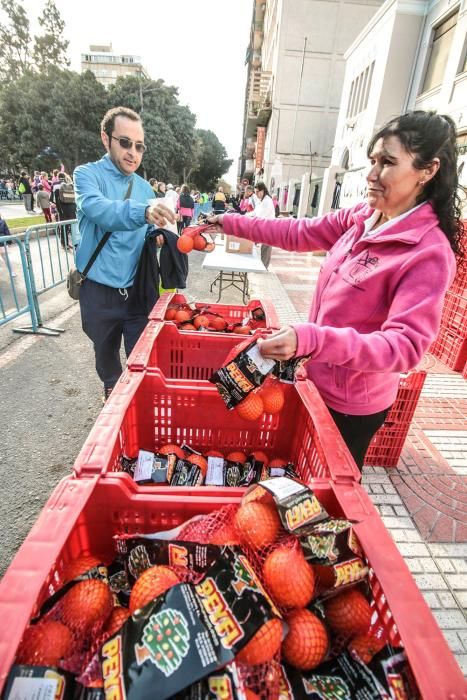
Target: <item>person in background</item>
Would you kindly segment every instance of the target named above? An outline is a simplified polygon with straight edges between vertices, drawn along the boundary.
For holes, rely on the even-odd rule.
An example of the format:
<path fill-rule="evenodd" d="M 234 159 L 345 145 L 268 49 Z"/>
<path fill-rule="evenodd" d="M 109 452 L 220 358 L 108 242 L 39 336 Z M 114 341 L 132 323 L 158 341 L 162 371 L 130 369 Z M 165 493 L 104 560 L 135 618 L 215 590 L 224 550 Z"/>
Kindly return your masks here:
<path fill-rule="evenodd" d="M 58 181 L 59 177 L 58 179 L 59 170 L 58 169 L 54 169 L 52 175 L 51 182 L 52 192 L 54 186 Z"/>
<path fill-rule="evenodd" d="M 58 187 L 54 188 L 53 193 L 53 200 L 57 210 L 59 221 L 69 221 L 76 218 L 76 200 L 73 182 L 69 176 L 64 172 L 60 172 L 58 176 Z M 72 249 L 71 238 L 71 223 L 60 227 L 60 232 L 61 244 L 63 249 L 67 248 Z"/>
<path fill-rule="evenodd" d="M 154 178 L 150 178 L 149 181 L 149 183 L 155 193 L 157 192 L 157 188 L 158 184 L 157 180 Z"/>
<path fill-rule="evenodd" d="M 274 205 L 271 197 L 265 184 L 260 182 L 255 185 L 254 195 L 255 199 L 254 209 L 247 214 L 246 216 L 264 219 L 273 219 L 276 217 Z M 261 246 L 261 259 L 266 269 L 268 269 L 270 262 L 272 251 L 272 246 L 263 244 Z"/>
<path fill-rule="evenodd" d="M 166 184 L 162 182 L 159 182 L 157 186 L 157 190 L 155 193 L 155 197 L 158 198 L 164 198 L 166 194 Z"/>
<path fill-rule="evenodd" d="M 11 278 L 13 278 L 17 276 L 16 272 L 13 271 L 6 247 L 8 245 L 12 245 L 11 241 L 6 242 L 2 242 L 0 245 L 0 250 L 8 272 Z M 10 236 L 11 234 L 8 226 L 6 221 L 2 217 L 0 213 L 0 236 Z"/>
<path fill-rule="evenodd" d="M 180 232 L 182 232 L 185 227 L 189 226 L 193 217 L 194 209 L 194 202 L 189 189 L 185 183 L 181 188 L 181 192 L 177 204 L 177 211 L 181 217 L 181 221 Z"/>
<path fill-rule="evenodd" d="M 51 193 L 52 189 L 51 183 L 49 182 L 47 173 L 43 170 L 40 175 L 40 184 L 42 184 L 43 188 L 46 192 Z"/>
<path fill-rule="evenodd" d="M 277 218 L 280 214 L 280 209 L 277 197 L 274 193 L 272 196 L 272 200 L 274 205 L 275 211 L 275 215 Z"/>
<path fill-rule="evenodd" d="M 226 207 L 226 198 L 222 186 L 219 186 L 217 191 L 213 198 L 213 209 L 214 213 L 218 214 L 224 212 Z"/>
<path fill-rule="evenodd" d="M 50 193 L 44 190 L 44 186 L 40 183 L 38 191 L 36 195 L 36 200 L 37 206 L 41 209 L 43 214 L 45 218 L 46 223 L 51 223 L 52 221 L 50 207 Z"/>
<path fill-rule="evenodd" d="M 240 212 L 244 214 L 254 211 L 254 199 L 253 197 L 254 193 L 254 188 L 248 184 L 245 188 L 244 195 L 239 204 Z"/>
<path fill-rule="evenodd" d="M 18 191 L 22 197 L 24 203 L 25 209 L 28 214 L 32 214 L 35 213 L 33 206 L 33 194 L 30 179 L 26 172 L 27 171 L 22 171 L 19 180 L 18 187 Z"/>
<path fill-rule="evenodd" d="M 381 426 L 397 394 L 400 374 L 415 368 L 438 333 L 445 294 L 456 274 L 456 255 L 460 268 L 465 265 L 458 191 L 456 129 L 452 118 L 431 112 L 413 111 L 392 119 L 371 138 L 367 151 L 369 162 L 366 202 L 315 218 L 280 218 L 269 221 L 237 215 L 211 217 L 211 223 L 219 223 L 223 232 L 258 242 L 275 245 L 290 251 L 305 252 L 323 249 L 328 251 L 320 272 L 307 323 L 290 324 L 260 343 L 261 355 L 277 361 L 302 356 L 310 358 L 305 366 L 308 376 L 316 385 L 360 470 L 372 437 Z"/>
<path fill-rule="evenodd" d="M 165 196 L 166 201 L 170 201 L 172 203 L 174 211 L 176 210 L 177 206 L 178 196 L 174 189 L 172 184 L 168 183 L 170 184 L 167 184 Z"/>
<path fill-rule="evenodd" d="M 147 315 L 141 310 L 127 304 L 141 253 L 149 226 L 164 227 L 168 222 L 174 223 L 175 215 L 164 204 L 148 205 L 155 195 L 149 183 L 135 173 L 141 164 L 145 149 L 143 124 L 138 113 L 124 107 L 115 107 L 105 114 L 101 124 L 101 139 L 107 154 L 98 161 L 78 166 L 74 173 L 78 224 L 81 237 L 76 256 L 77 269 L 83 272 L 105 232 L 112 232 L 81 285 L 79 302 L 83 330 L 93 343 L 97 373 L 104 386 L 104 400 L 109 396 L 121 373 L 120 348 L 123 336 L 126 355 L 129 355 L 147 323 Z"/>

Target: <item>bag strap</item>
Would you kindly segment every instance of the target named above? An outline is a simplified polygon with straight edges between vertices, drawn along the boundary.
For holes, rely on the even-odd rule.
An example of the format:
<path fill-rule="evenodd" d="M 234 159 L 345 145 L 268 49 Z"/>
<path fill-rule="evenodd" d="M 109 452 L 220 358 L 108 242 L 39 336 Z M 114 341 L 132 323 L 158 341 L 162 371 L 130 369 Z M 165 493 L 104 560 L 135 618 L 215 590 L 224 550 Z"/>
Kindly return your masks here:
<path fill-rule="evenodd" d="M 107 231 L 99 242 L 91 257 L 86 266 L 81 274 L 83 278 L 86 278 L 88 273 L 90 269 L 94 263 L 97 257 L 106 243 L 112 232 L 111 231 Z M 132 190 L 134 178 L 133 177 L 130 181 L 127 191 L 125 195 L 124 200 L 126 200 L 130 198 Z"/>

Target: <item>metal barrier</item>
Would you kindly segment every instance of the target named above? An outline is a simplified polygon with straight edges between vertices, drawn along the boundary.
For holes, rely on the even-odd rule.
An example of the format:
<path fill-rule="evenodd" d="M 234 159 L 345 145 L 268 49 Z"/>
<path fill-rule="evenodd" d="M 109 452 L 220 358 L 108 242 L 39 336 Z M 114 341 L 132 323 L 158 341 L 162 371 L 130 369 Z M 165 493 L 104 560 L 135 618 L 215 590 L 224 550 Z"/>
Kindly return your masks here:
<path fill-rule="evenodd" d="M 8 274 L 8 283 L 3 293 L 0 284 L 0 325 L 8 322 L 20 315 L 29 312 L 31 317 L 31 325 L 13 329 L 14 332 L 54 335 L 64 332 L 64 329 L 44 326 L 42 319 L 39 301 L 39 296 L 65 282 L 70 268 L 74 263 L 74 253 L 79 237 L 76 219 L 62 222 L 32 226 L 19 236 L 0 237 L 0 241 L 11 242 L 18 246 L 21 261 L 22 279 L 18 280 L 13 270 L 7 246 L 2 246 L 5 252 L 5 263 Z M 27 303 L 22 304 L 19 298 L 18 290 L 22 290 L 22 296 L 26 295 Z M 6 303 L 10 303 L 9 310 Z"/>
<path fill-rule="evenodd" d="M 30 313 L 32 332 L 37 332 L 38 327 L 29 273 L 25 248 L 23 242 L 19 238 L 12 236 L 0 236 L 0 326 L 26 313 Z M 18 257 L 8 250 L 11 245 L 15 246 L 18 252 L 21 263 L 22 277 L 18 277 L 17 273 L 13 270 L 12 258 Z"/>

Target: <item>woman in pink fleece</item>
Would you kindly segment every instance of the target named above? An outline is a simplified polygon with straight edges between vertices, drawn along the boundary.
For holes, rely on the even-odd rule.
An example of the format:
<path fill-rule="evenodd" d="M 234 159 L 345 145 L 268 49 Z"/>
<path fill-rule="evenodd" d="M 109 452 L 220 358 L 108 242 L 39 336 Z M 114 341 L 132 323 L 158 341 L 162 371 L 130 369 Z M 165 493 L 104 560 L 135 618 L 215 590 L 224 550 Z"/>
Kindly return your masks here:
<path fill-rule="evenodd" d="M 456 130 L 452 119 L 430 112 L 415 111 L 392 120 L 373 136 L 368 147 L 369 161 L 367 202 L 317 218 L 263 220 L 236 215 L 213 216 L 210 222 L 219 224 L 223 232 L 292 251 L 305 252 L 324 249 L 328 252 L 321 269 L 307 323 L 300 323 L 285 327 L 266 340 L 260 341 L 262 355 L 279 360 L 305 355 L 311 356 L 306 366 L 309 377 L 317 386 L 357 464 L 361 468 L 371 438 L 382 424 L 397 394 L 400 372 L 406 372 L 417 365 L 438 332 L 445 293 L 452 282 L 456 271 L 456 254 L 462 259 L 460 211 L 457 190 L 456 151 Z"/>

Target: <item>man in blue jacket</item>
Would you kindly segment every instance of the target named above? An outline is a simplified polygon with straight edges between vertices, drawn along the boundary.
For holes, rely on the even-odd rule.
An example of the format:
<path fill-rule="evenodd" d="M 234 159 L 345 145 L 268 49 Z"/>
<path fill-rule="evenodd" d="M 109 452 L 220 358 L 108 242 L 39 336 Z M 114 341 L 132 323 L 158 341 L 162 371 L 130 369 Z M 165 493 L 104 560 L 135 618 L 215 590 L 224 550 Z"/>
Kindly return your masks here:
<path fill-rule="evenodd" d="M 154 193 L 149 183 L 136 174 L 145 150 L 143 126 L 139 114 L 121 106 L 106 112 L 101 124 L 101 139 L 108 154 L 98 161 L 79 166 L 74 173 L 78 225 L 81 238 L 76 257 L 77 269 L 83 271 L 102 237 L 108 231 L 112 232 L 89 271 L 80 291 L 80 305 L 83 330 L 94 344 L 97 373 L 104 385 L 104 399 L 109 396 L 121 373 L 120 348 L 123 335 L 126 356 L 130 354 L 147 322 L 147 316 L 127 304 L 148 226 L 165 227 L 167 221 L 173 223 L 175 219 L 173 212 L 163 205 L 150 205 L 148 200 L 153 199 Z"/>

